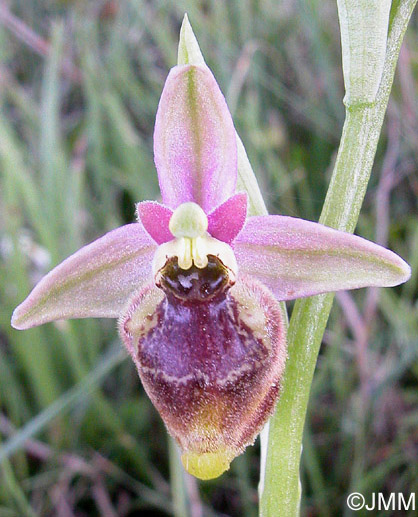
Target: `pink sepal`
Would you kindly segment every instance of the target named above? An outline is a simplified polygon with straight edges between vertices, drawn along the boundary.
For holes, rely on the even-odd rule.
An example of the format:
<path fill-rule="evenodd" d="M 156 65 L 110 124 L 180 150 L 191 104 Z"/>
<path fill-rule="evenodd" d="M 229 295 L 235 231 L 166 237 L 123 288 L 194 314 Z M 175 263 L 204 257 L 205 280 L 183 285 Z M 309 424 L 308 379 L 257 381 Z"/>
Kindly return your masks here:
<path fill-rule="evenodd" d="M 397 285 L 406 281 L 410 275 L 410 267 L 396 254 L 363 238 L 329 228 L 320 224 L 290 217 L 280 216 L 257 216 L 248 218 L 245 226 L 233 244 L 234 250 L 239 267 L 239 271 L 256 277 L 273 291 L 279 300 L 288 300 L 327 292 L 371 286 L 385 287 Z"/>
<path fill-rule="evenodd" d="M 132 294 L 152 278 L 151 265 L 156 245 L 139 222 L 123 226 L 112 231 L 76 252 L 57 266 L 40 281 L 29 295 L 15 310 L 12 317 L 12 327 L 22 330 L 60 319 L 95 317 L 119 317 Z"/>
<path fill-rule="evenodd" d="M 234 125 L 225 100 L 213 75 L 207 66 L 181 65 L 173 68 L 168 75 L 161 97 L 157 113 L 154 135 L 154 157 L 164 204 L 174 209 L 182 203 L 192 201 L 198 204 L 207 213 L 230 197 L 235 191 L 237 175 L 237 149 Z"/>

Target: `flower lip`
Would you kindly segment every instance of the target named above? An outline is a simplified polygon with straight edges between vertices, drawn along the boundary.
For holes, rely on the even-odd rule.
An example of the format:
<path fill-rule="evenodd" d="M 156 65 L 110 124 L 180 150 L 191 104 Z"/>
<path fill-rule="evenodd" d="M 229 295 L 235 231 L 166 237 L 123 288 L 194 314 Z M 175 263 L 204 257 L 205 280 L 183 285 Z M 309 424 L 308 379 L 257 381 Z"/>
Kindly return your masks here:
<path fill-rule="evenodd" d="M 225 296 L 217 296 L 202 303 L 183 301 L 149 284 L 136 294 L 118 324 L 122 338 L 136 364 L 145 389 L 164 420 L 167 427 L 181 447 L 183 464 L 190 473 L 202 479 L 217 477 L 228 468 L 231 460 L 251 444 L 273 410 L 279 392 L 286 356 L 286 329 L 284 315 L 279 304 L 270 291 L 255 279 L 240 274 L 235 285 L 225 292 Z M 197 267 L 195 272 L 201 275 L 203 271 Z"/>

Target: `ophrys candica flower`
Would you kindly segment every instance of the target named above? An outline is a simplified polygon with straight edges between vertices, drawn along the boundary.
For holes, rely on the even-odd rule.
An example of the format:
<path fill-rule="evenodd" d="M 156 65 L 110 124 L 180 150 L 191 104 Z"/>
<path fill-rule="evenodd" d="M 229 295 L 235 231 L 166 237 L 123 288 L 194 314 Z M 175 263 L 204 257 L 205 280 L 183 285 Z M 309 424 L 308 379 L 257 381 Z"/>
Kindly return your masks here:
<path fill-rule="evenodd" d="M 157 113 L 154 137 L 154 152 L 163 203 L 148 201 L 137 204 L 138 222 L 118 228 L 78 251 L 44 277 L 13 314 L 12 325 L 18 329 L 25 329 L 51 321 L 68 318 L 118 317 L 120 335 L 135 363 L 146 391 L 182 450 L 184 467 L 197 477 L 208 479 L 220 475 L 246 446 L 252 443 L 272 412 L 279 393 L 286 357 L 286 329 L 280 301 L 332 291 L 370 286 L 391 286 L 406 281 L 410 273 L 409 266 L 397 255 L 362 238 L 334 230 L 313 222 L 277 215 L 247 217 L 247 193 L 236 192 L 237 172 L 237 146 L 234 126 L 224 98 L 209 68 L 202 64 L 174 66 L 167 77 Z"/>

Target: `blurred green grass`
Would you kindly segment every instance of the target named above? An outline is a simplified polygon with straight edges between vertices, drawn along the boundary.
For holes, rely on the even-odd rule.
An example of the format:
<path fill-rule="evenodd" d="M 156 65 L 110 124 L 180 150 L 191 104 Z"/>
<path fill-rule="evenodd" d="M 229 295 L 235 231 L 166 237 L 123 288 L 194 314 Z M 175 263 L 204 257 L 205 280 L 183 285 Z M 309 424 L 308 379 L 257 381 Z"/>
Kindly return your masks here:
<path fill-rule="evenodd" d="M 11 311 L 50 268 L 86 243 L 121 224 L 134 220 L 134 202 L 159 196 L 152 152 L 152 133 L 158 100 L 169 68 L 175 64 L 179 26 L 186 10 L 208 62 L 225 94 L 271 212 L 317 220 L 322 205 L 343 122 L 343 92 L 336 4 L 332 1 L 306 0 L 289 1 L 257 0 L 150 2 L 144 0 L 73 2 L 15 0 L 11 5 L 19 26 L 0 12 L 0 414 L 0 516 L 40 515 L 172 515 L 170 485 L 184 487 L 192 515 L 252 516 L 257 514 L 258 444 L 232 463 L 231 471 L 216 481 L 197 484 L 190 478 L 170 480 L 168 436 L 145 394 L 132 364 L 124 357 L 113 320 L 68 321 L 18 333 L 10 327 Z M 411 282 L 393 290 L 363 291 L 338 296 L 326 334 L 313 385 L 302 462 L 303 501 L 302 516 L 344 516 L 346 495 L 351 492 L 418 492 L 418 339 L 417 282 L 418 260 L 417 175 L 418 109 L 417 104 L 418 50 L 416 45 L 418 29 L 416 17 L 408 30 L 372 178 L 358 227 L 358 234 L 386 244 L 414 266 Z"/>

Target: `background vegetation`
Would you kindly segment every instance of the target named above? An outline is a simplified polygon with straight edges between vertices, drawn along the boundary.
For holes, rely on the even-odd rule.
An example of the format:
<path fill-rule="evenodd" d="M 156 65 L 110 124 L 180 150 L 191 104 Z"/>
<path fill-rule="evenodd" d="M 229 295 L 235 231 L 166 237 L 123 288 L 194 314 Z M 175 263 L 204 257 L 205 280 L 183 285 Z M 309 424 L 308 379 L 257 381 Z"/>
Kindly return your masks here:
<path fill-rule="evenodd" d="M 68 321 L 18 333 L 10 327 L 11 311 L 49 269 L 85 243 L 134 218 L 134 202 L 159 197 L 152 152 L 152 134 L 157 104 L 168 69 L 175 64 L 179 26 L 186 10 L 207 61 L 222 87 L 271 212 L 318 219 L 343 124 L 343 90 L 337 14 L 335 0 L 212 0 L 164 2 L 139 0 L 107 1 L 0 0 L 0 430 L 0 516 L 161 516 L 174 514 L 170 487 L 184 483 L 186 502 L 192 516 L 250 516 L 257 515 L 258 443 L 233 462 L 231 471 L 215 481 L 199 483 L 186 475 L 182 480 L 170 465 L 167 435 L 117 337 L 115 320 Z M 418 85 L 417 18 L 407 32 L 371 182 L 356 233 L 392 248 L 413 266 L 413 278 L 400 288 L 340 293 L 333 309 L 314 380 L 304 442 L 302 516 L 340 516 L 346 511 L 345 498 L 352 490 L 364 493 L 418 492 L 418 314 L 417 307 L 418 237 L 417 199 Z"/>

